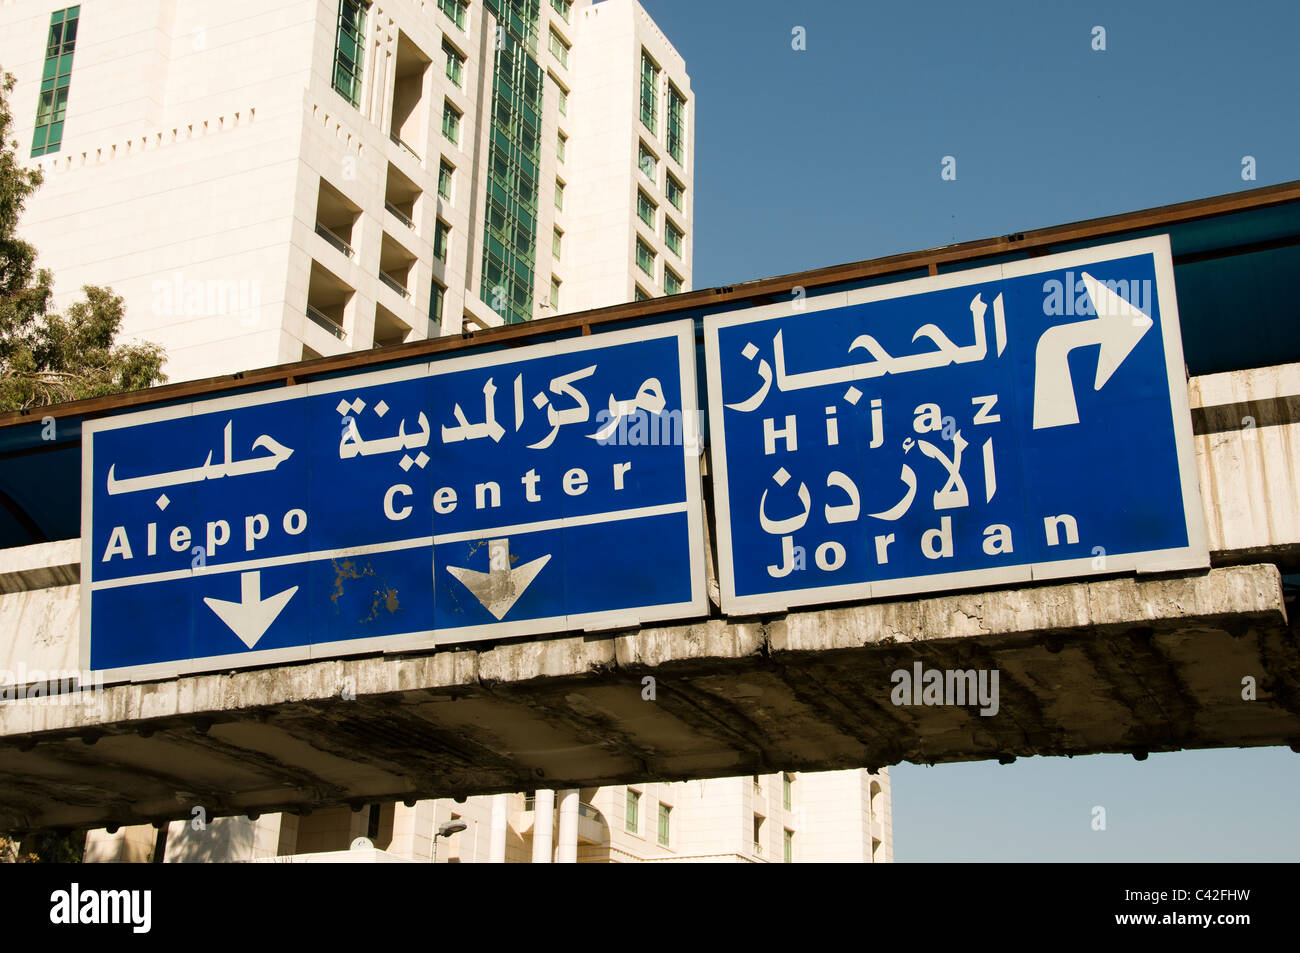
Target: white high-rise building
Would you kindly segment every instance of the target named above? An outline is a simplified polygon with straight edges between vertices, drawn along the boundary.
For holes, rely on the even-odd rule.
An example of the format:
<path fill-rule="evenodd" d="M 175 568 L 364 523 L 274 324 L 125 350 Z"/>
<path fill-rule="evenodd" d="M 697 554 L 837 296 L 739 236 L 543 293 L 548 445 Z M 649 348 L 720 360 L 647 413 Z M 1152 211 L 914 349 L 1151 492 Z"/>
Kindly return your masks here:
<path fill-rule="evenodd" d="M 0 6 L 0 66 L 18 80 L 9 100 L 21 157 L 44 170 L 45 184 L 29 202 L 20 229 L 55 275 L 56 306 L 63 307 L 88 284 L 109 286 L 126 300 L 125 335 L 163 345 L 171 380 L 193 379 L 675 293 L 692 288 L 694 100 L 684 60 L 635 0 L 126 0 L 77 6 L 62 0 L 25 0 Z M 87 860 L 147 859 L 162 845 L 167 860 L 332 856 L 367 834 L 386 860 L 438 861 L 880 861 L 892 859 L 888 774 L 850 771 L 619 786 L 334 808 L 309 814 L 173 822 L 164 836 L 150 826 L 90 833 Z M 439 838 L 448 823 L 466 828 Z"/>
<path fill-rule="evenodd" d="M 109 285 L 126 300 L 125 334 L 164 346 L 170 380 L 197 378 L 612 304 L 691 289 L 693 99 L 684 61 L 635 0 L 207 0 L 127 0 L 79 6 L 28 0 L 0 7 L 0 64 L 18 80 L 9 100 L 22 156 L 45 172 L 45 184 L 28 206 L 21 228 L 56 277 L 56 305 L 67 304 L 85 284 Z"/>
<path fill-rule="evenodd" d="M 804 863 L 809 862 L 878 863 L 893 860 L 889 773 L 854 769 L 813 773 L 786 773 L 703 780 L 660 782 L 465 798 L 338 807 L 309 814 L 219 818 L 201 829 L 190 819 L 172 821 L 165 833 L 148 825 L 90 834 L 87 841 L 87 862 L 149 861 L 160 848 L 167 862 L 228 861 L 486 863 L 612 862 Z"/>

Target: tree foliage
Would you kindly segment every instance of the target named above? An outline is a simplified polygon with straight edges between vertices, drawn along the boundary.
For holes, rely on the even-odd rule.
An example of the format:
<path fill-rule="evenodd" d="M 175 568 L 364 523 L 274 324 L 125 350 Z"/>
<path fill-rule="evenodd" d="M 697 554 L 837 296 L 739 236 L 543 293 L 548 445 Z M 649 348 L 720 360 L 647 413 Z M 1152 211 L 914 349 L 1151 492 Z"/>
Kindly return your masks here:
<path fill-rule="evenodd" d="M 147 343 L 114 344 L 124 315 L 123 299 L 105 287 L 84 286 L 84 298 L 69 306 L 63 314 L 52 311 L 52 276 L 48 269 L 37 268 L 37 249 L 17 236 L 17 227 L 27 199 L 42 185 L 41 170 L 24 168 L 17 157 L 18 143 L 11 138 L 12 118 L 8 102 L 16 80 L 5 72 L 0 90 L 0 413 L 148 387 L 166 381 L 161 371 L 164 355 L 160 347 Z M 21 841 L 0 834 L 0 862 L 77 862 L 81 857 L 85 832 L 40 832 Z"/>
<path fill-rule="evenodd" d="M 0 97 L 0 411 L 23 409 L 148 387 L 162 382 L 163 349 L 151 343 L 114 344 L 124 316 L 123 299 L 105 287 L 83 286 L 84 298 L 68 307 L 63 314 L 52 311 L 52 276 L 48 269 L 37 268 L 37 249 L 17 236 L 17 227 L 27 199 L 42 185 L 42 171 L 23 167 L 17 156 L 18 142 L 10 138 L 13 123 L 8 101 L 15 82 L 6 72 Z"/>

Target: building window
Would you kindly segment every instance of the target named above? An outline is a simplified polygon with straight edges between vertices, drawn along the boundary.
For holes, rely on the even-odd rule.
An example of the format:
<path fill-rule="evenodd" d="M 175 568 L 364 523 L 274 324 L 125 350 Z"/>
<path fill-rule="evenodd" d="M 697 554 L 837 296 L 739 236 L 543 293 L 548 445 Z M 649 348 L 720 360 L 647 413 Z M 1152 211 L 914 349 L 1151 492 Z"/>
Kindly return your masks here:
<path fill-rule="evenodd" d="M 644 49 L 642 50 L 641 77 L 640 116 L 643 124 L 653 133 L 657 135 L 657 95 L 660 69 Z"/>
<path fill-rule="evenodd" d="M 430 315 L 430 320 L 441 327 L 443 316 L 443 307 L 446 288 L 434 279 L 431 286 Z"/>
<path fill-rule="evenodd" d="M 788 772 L 783 774 L 783 806 L 785 810 L 792 810 L 794 776 Z"/>
<path fill-rule="evenodd" d="M 657 206 L 643 191 L 638 189 L 637 204 L 637 213 L 642 222 L 649 226 L 651 230 L 655 230 Z"/>
<path fill-rule="evenodd" d="M 435 258 L 441 262 L 445 263 L 447 259 L 449 240 L 451 230 L 449 225 L 441 220 L 437 220 L 435 235 L 433 246 L 433 251 Z"/>
<path fill-rule="evenodd" d="M 681 278 L 669 268 L 665 267 L 664 280 L 664 287 L 667 294 L 672 295 L 680 293 L 682 289 L 683 282 Z"/>
<path fill-rule="evenodd" d="M 655 252 L 638 236 L 636 246 L 636 262 L 638 266 L 647 276 L 654 277 Z"/>
<path fill-rule="evenodd" d="M 680 258 L 683 256 L 682 249 L 684 234 L 670 219 L 665 218 L 665 237 L 666 243 L 669 249 Z"/>
<path fill-rule="evenodd" d="M 658 813 L 658 844 L 665 847 L 669 846 L 670 838 L 670 817 L 672 809 L 669 805 L 660 803 Z"/>
<path fill-rule="evenodd" d="M 684 148 L 684 136 L 686 100 L 670 82 L 668 89 L 668 113 L 667 146 L 668 152 L 677 163 L 683 164 Z"/>
<path fill-rule="evenodd" d="M 674 207 L 681 211 L 683 203 L 685 187 L 681 185 L 671 174 L 667 176 L 666 191 L 667 197 Z"/>
<path fill-rule="evenodd" d="M 561 37 L 553 28 L 550 32 L 549 49 L 563 67 L 568 67 L 568 57 L 570 49 L 570 44 Z"/>
<path fill-rule="evenodd" d="M 784 850 L 783 863 L 793 863 L 794 847 L 794 831 L 785 828 L 784 833 Z"/>
<path fill-rule="evenodd" d="M 460 122 L 462 114 L 450 101 L 445 101 L 442 126 L 443 135 L 452 143 L 458 145 L 459 139 Z"/>
<path fill-rule="evenodd" d="M 557 261 L 561 259 L 563 231 L 556 227 L 553 232 L 553 258 Z"/>
<path fill-rule="evenodd" d="M 657 182 L 657 166 L 658 160 L 654 153 L 646 146 L 644 142 L 639 142 L 639 148 L 638 165 L 643 175 L 653 183 Z"/>
<path fill-rule="evenodd" d="M 755 814 L 753 818 L 753 833 L 754 853 L 758 854 L 762 854 L 762 830 L 765 818 L 760 815 Z"/>
<path fill-rule="evenodd" d="M 569 94 L 567 89 L 557 83 L 558 95 L 558 107 L 560 115 L 567 115 L 567 110 Z"/>
<path fill-rule="evenodd" d="M 52 12 L 39 96 L 31 157 L 55 153 L 60 149 L 66 114 L 72 64 L 79 18 L 79 5 Z"/>
<path fill-rule="evenodd" d="M 628 832 L 637 833 L 639 829 L 639 804 L 641 793 L 628 787 L 626 794 L 626 820 L 625 827 Z"/>
<path fill-rule="evenodd" d="M 557 178 L 555 186 L 555 192 L 554 205 L 557 210 L 563 210 L 563 204 L 565 183 Z"/>
<path fill-rule="evenodd" d="M 451 200 L 452 186 L 454 174 L 454 167 L 444 159 L 440 161 L 438 184 L 438 193 L 440 197 L 446 200 Z"/>
<path fill-rule="evenodd" d="M 570 21 L 570 17 L 572 5 L 572 0 L 551 0 L 551 5 L 562 17 L 566 23 Z"/>
<path fill-rule="evenodd" d="M 566 155 L 567 136 L 562 132 L 557 132 L 557 156 L 558 162 L 564 162 Z"/>
<path fill-rule="evenodd" d="M 468 0 L 438 0 L 438 6 L 455 24 L 459 29 L 465 29 L 466 13 L 468 6 Z"/>
<path fill-rule="evenodd" d="M 466 61 L 464 57 L 444 39 L 443 48 L 446 58 L 446 76 L 458 89 L 463 83 L 463 68 Z"/>
<path fill-rule="evenodd" d="M 553 276 L 551 280 L 550 298 L 551 309 L 558 314 L 559 308 L 561 281 Z"/>
<path fill-rule="evenodd" d="M 640 285 L 634 285 L 634 301 L 640 301 L 649 300 L 651 296 L 642 289 Z"/>
<path fill-rule="evenodd" d="M 360 0 L 340 0 L 337 26 L 333 86 L 354 108 L 359 105 L 361 92 L 364 51 L 365 16 L 368 5 Z"/>
<path fill-rule="evenodd" d="M 484 4 L 484 10 L 493 13 L 498 26 L 493 45 L 492 98 L 486 113 L 491 123 L 485 131 L 487 179 L 484 197 L 484 233 L 479 297 L 492 303 L 508 324 L 531 320 L 544 302 L 538 294 L 539 203 L 545 201 L 545 191 L 539 177 L 545 147 L 541 118 L 547 74 L 537 62 L 537 34 L 540 15 L 539 0 L 493 0 Z"/>

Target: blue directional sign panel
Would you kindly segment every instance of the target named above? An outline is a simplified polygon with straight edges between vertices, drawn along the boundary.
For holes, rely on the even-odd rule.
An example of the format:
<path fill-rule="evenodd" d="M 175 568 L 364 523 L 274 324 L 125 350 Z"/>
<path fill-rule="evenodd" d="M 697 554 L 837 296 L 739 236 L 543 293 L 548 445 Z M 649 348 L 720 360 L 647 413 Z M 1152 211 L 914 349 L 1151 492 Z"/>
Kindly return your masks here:
<path fill-rule="evenodd" d="M 1208 565 L 1168 240 L 1163 236 L 844 293 L 787 302 L 705 318 L 705 343 L 722 601 L 727 613 L 781 610 L 792 606 L 1122 571 L 1163 571 Z"/>
<path fill-rule="evenodd" d="M 607 333 L 115 417 L 86 425 L 83 448 L 82 665 L 114 677 L 149 677 L 380 650 L 402 651 L 484 638 L 617 626 L 698 615 L 705 611 L 695 347 L 690 320 L 647 329 Z"/>

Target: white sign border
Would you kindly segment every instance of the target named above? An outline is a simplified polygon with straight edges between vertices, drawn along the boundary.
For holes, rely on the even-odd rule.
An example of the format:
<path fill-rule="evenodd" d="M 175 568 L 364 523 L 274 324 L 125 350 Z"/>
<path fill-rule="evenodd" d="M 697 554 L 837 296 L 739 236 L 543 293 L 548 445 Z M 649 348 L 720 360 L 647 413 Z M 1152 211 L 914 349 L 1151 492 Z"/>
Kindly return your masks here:
<path fill-rule="evenodd" d="M 94 440 L 96 433 L 162 421 L 264 405 L 342 391 L 624 344 L 676 338 L 679 364 L 684 435 L 688 434 L 686 419 L 699 420 L 694 319 L 682 319 L 649 326 L 609 331 L 523 346 L 430 360 L 408 366 L 330 378 L 301 384 L 173 405 L 85 421 L 82 427 L 81 561 L 79 647 L 80 668 L 89 672 L 92 640 L 91 599 L 93 576 L 92 490 L 94 469 Z M 698 432 L 694 448 L 684 438 L 682 448 L 685 481 L 691 596 L 682 602 L 439 630 L 417 630 L 385 636 L 304 645 L 106 669 L 95 672 L 106 684 L 158 680 L 190 675 L 377 653 L 409 653 L 491 639 L 637 627 L 645 623 L 704 617 L 709 612 L 704 563 L 703 500 Z M 207 568 L 204 575 L 217 575 L 242 569 L 239 564 Z"/>
<path fill-rule="evenodd" d="M 804 317 L 812 317 L 816 312 L 1075 267 L 1137 255 L 1152 255 L 1180 478 L 1188 543 L 1184 547 L 1106 557 L 1106 570 L 1096 570 L 1088 557 L 856 583 L 736 596 L 718 337 L 721 328 L 788 317 L 793 313 L 789 301 L 704 316 L 705 361 L 710 427 L 710 465 L 713 476 L 719 588 L 724 616 L 742 616 L 782 612 L 798 607 L 1010 585 L 1079 576 L 1094 578 L 1128 572 L 1165 572 L 1209 567 L 1207 534 L 1196 463 L 1169 234 L 1164 234 L 1005 263 L 806 298 L 802 301 Z"/>

